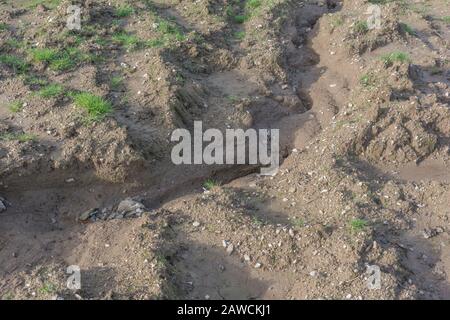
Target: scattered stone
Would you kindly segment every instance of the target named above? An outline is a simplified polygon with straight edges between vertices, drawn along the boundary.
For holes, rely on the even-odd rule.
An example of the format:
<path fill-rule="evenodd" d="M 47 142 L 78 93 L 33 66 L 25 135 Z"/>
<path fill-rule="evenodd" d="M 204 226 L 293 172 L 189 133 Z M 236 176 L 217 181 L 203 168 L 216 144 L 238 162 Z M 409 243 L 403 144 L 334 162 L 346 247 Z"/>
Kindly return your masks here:
<path fill-rule="evenodd" d="M 127 198 L 119 203 L 117 210 L 118 213 L 123 215 L 123 217 L 127 217 L 134 216 L 141 214 L 145 211 L 145 206 L 141 203 L 137 201 L 130 198 Z"/>
<path fill-rule="evenodd" d="M 261 263 L 257 262 L 259 263 L 257 263 L 253 266 L 257 269 L 261 268 L 262 264 L 261 266 Z"/>
<path fill-rule="evenodd" d="M 308 274 L 312 277 L 316 277 L 317 275 L 317 271 L 313 271 L 315 270 L 312 271 Z"/>
<path fill-rule="evenodd" d="M 195 227 L 199 227 L 200 226 L 200 222 L 196 221 L 194 222 L 193 223 L 194 228 Z"/>
<path fill-rule="evenodd" d="M 252 260 L 251 259 L 249 255 L 245 254 L 244 256 L 244 260 L 248 262 Z"/>
<path fill-rule="evenodd" d="M 439 227 L 435 228 L 425 228 L 422 232 L 424 238 L 427 239 L 434 237 L 443 232 L 444 232 L 443 228 Z"/>
<path fill-rule="evenodd" d="M 82 221 L 86 221 L 97 214 L 99 211 L 99 209 L 97 208 L 93 209 L 90 209 L 84 212 L 79 216 L 79 220 Z"/>
<path fill-rule="evenodd" d="M 75 182 L 75 179 L 73 178 L 70 178 L 66 179 L 67 184 L 68 183 L 72 183 Z"/>

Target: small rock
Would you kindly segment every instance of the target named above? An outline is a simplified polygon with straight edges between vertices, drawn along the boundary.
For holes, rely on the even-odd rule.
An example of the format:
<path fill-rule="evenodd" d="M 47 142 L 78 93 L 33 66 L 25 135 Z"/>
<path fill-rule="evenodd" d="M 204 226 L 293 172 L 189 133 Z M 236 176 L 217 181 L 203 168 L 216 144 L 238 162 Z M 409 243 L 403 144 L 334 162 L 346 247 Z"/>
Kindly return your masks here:
<path fill-rule="evenodd" d="M 317 271 L 312 271 L 308 274 L 312 277 L 316 277 L 317 275 Z"/>
<path fill-rule="evenodd" d="M 199 227 L 200 226 L 200 222 L 196 221 L 194 222 L 193 223 L 194 228 L 195 227 Z"/>
<path fill-rule="evenodd" d="M 79 220 L 81 221 L 85 221 L 94 216 L 99 212 L 98 208 L 94 208 L 96 209 L 91 209 L 84 212 L 79 216 Z"/>
<path fill-rule="evenodd" d="M 251 260 L 250 256 L 246 254 L 244 256 L 244 260 L 248 262 Z"/>
<path fill-rule="evenodd" d="M 68 183 L 72 183 L 75 182 L 75 179 L 73 178 L 70 178 L 66 179 L 67 184 Z"/>
<path fill-rule="evenodd" d="M 425 228 L 422 232 L 424 238 L 427 239 L 434 237 L 438 235 L 438 233 L 436 229 L 431 229 Z"/>
<path fill-rule="evenodd" d="M 117 210 L 118 212 L 122 214 L 139 213 L 143 212 L 145 210 L 145 206 L 141 203 L 137 201 L 130 198 L 127 198 L 119 203 Z"/>

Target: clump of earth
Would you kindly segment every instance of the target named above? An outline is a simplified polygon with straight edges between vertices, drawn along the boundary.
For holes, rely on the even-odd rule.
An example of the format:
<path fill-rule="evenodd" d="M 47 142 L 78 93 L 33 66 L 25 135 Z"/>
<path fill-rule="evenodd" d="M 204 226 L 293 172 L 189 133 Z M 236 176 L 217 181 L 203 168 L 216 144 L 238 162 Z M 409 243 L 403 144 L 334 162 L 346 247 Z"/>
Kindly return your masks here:
<path fill-rule="evenodd" d="M 0 12 L 0 299 L 448 299 L 450 295 L 449 217 L 450 183 L 449 165 L 450 117 L 450 10 L 445 0 L 380 2 L 323 0 L 225 1 L 219 0 L 135 1 L 3 1 Z M 275 176 L 261 176 L 256 165 L 174 165 L 171 160 L 171 133 L 178 128 L 193 130 L 194 121 L 202 121 L 204 128 L 280 129 L 280 168 Z M 69 5 L 81 7 L 80 30 L 67 28 Z M 81 287 L 67 287 L 69 266 L 80 267 Z"/>

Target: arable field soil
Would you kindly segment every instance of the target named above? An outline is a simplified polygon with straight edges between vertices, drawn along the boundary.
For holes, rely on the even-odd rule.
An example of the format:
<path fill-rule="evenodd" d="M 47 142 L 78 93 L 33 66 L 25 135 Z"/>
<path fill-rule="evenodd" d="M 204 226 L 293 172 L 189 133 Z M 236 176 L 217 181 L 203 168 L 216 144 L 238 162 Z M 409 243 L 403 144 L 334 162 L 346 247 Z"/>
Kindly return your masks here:
<path fill-rule="evenodd" d="M 450 6 L 449 0 L 145 0 L 135 1 L 115 0 L 0 0 L 0 299 L 449 299 L 450 295 Z M 194 121 L 202 121 L 204 128 L 280 129 L 281 168 L 275 176 L 261 176 L 257 165 L 174 165 L 171 160 L 171 133 L 178 128 L 192 130 Z M 73 264 L 81 268 L 81 290 L 68 289 L 66 268 Z M 67 23 L 71 4 L 81 7 L 81 30 L 70 30 Z M 380 287 L 369 286 L 371 266 L 380 269 Z"/>

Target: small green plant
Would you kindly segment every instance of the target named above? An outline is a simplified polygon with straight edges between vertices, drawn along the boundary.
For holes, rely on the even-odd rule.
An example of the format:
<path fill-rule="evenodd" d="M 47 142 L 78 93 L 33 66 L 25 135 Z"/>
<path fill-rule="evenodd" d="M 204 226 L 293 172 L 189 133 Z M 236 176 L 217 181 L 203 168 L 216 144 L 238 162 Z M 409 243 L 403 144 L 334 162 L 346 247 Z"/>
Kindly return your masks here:
<path fill-rule="evenodd" d="M 123 82 L 123 77 L 121 76 L 113 76 L 110 81 L 110 85 L 112 89 L 116 90 L 120 88 L 122 86 Z"/>
<path fill-rule="evenodd" d="M 0 63 L 6 65 L 14 70 L 14 72 L 19 73 L 24 73 L 28 70 L 29 66 L 26 62 L 19 57 L 15 56 L 16 55 L 2 54 L 4 55 L 0 55 Z"/>
<path fill-rule="evenodd" d="M 402 23 L 401 22 L 400 27 L 402 30 L 404 32 L 410 35 L 415 35 L 415 32 L 413 28 L 409 25 L 405 23 Z"/>
<path fill-rule="evenodd" d="M 8 108 L 11 112 L 15 113 L 20 112 L 23 108 L 23 102 L 19 100 L 16 100 L 11 103 Z"/>
<path fill-rule="evenodd" d="M 138 47 L 141 43 L 141 41 L 137 36 L 126 33 L 122 31 L 117 33 L 112 36 L 112 40 L 118 44 L 127 48 L 128 49 L 133 49 Z"/>
<path fill-rule="evenodd" d="M 83 93 L 72 94 L 76 106 L 83 109 L 87 111 L 88 116 L 88 120 L 95 121 L 101 120 L 107 115 L 112 112 L 112 106 L 109 102 L 98 96 L 94 95 L 90 93 L 83 92 Z"/>
<path fill-rule="evenodd" d="M 122 5 L 116 9 L 116 16 L 120 18 L 124 18 L 129 16 L 133 14 L 134 12 L 134 10 L 132 6 L 128 5 Z"/>
<path fill-rule="evenodd" d="M 47 282 L 46 283 L 45 282 L 41 288 L 39 288 L 39 292 L 42 294 L 50 294 L 55 292 L 56 290 L 55 285 L 51 283 Z"/>
<path fill-rule="evenodd" d="M 399 52 L 393 52 L 382 56 L 382 61 L 387 65 L 391 65 L 396 62 L 405 63 L 409 63 L 411 60 L 408 54 L 403 52 L 397 51 Z"/>
<path fill-rule="evenodd" d="M 253 216 L 252 218 L 252 222 L 256 225 L 261 226 L 264 224 L 264 221 L 260 218 L 257 216 Z"/>
<path fill-rule="evenodd" d="M 305 221 L 303 219 L 299 218 L 295 218 L 293 219 L 292 220 L 292 225 L 296 227 L 304 227 L 305 225 Z"/>
<path fill-rule="evenodd" d="M 44 48 L 40 48 L 38 49 L 32 49 L 31 52 L 32 59 L 37 62 L 40 62 L 49 63 L 58 58 L 59 53 L 56 49 Z"/>
<path fill-rule="evenodd" d="M 372 73 L 368 73 L 364 75 L 363 75 L 360 80 L 360 84 L 365 87 L 372 87 L 375 85 L 376 79 L 375 75 Z"/>
<path fill-rule="evenodd" d="M 250 10 L 254 10 L 260 7 L 262 3 L 262 1 L 260 0 L 247 0 L 246 4 L 246 8 Z"/>
<path fill-rule="evenodd" d="M 0 135 L 0 140 L 7 141 L 16 141 L 23 142 L 32 141 L 36 139 L 36 136 L 31 134 L 23 133 L 3 133 L 1 134 Z"/>
<path fill-rule="evenodd" d="M 88 55 L 80 53 L 82 52 L 77 48 L 73 47 L 69 47 L 62 50 L 60 50 L 49 48 L 45 48 L 35 49 L 31 50 L 31 56 L 32 60 L 48 64 L 50 69 L 54 71 L 65 71 L 74 68 L 78 62 L 83 61 L 89 60 L 91 57 Z"/>
<path fill-rule="evenodd" d="M 27 7 L 30 8 L 35 8 L 39 5 L 45 5 L 47 8 L 52 9 L 56 8 L 61 2 L 63 0 L 31 0 L 27 2 Z"/>
<path fill-rule="evenodd" d="M 447 24 L 450 24 L 450 16 L 445 16 L 440 19 Z"/>
<path fill-rule="evenodd" d="M 367 21 L 358 21 L 353 27 L 355 32 L 359 34 L 364 34 L 368 32 L 369 30 L 368 24 Z"/>
<path fill-rule="evenodd" d="M 203 186 L 204 189 L 209 190 L 213 189 L 214 187 L 219 186 L 219 183 L 216 181 L 212 179 L 206 179 L 208 180 L 204 181 Z"/>
<path fill-rule="evenodd" d="M 8 25 L 4 23 L 0 23 L 0 31 L 4 31 L 8 29 Z"/>
<path fill-rule="evenodd" d="M 336 15 L 332 16 L 330 23 L 333 28 L 336 28 L 344 24 L 344 19 L 339 15 Z"/>
<path fill-rule="evenodd" d="M 51 84 L 44 87 L 38 91 L 38 95 L 42 97 L 43 98 L 51 98 L 59 96 L 63 94 L 64 90 L 63 86 L 62 86 L 58 84 Z"/>
<path fill-rule="evenodd" d="M 363 230 L 368 226 L 368 222 L 365 220 L 357 218 L 350 221 L 350 226 L 351 230 L 355 232 L 359 232 Z"/>
<path fill-rule="evenodd" d="M 249 17 L 248 15 L 235 15 L 233 18 L 234 22 L 240 24 L 241 24 L 247 21 Z"/>

